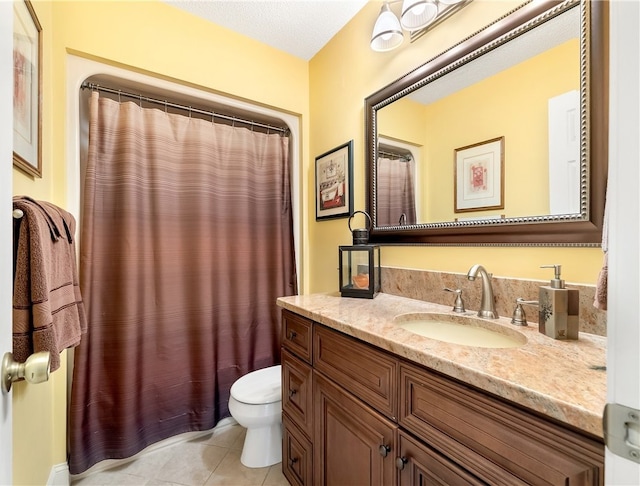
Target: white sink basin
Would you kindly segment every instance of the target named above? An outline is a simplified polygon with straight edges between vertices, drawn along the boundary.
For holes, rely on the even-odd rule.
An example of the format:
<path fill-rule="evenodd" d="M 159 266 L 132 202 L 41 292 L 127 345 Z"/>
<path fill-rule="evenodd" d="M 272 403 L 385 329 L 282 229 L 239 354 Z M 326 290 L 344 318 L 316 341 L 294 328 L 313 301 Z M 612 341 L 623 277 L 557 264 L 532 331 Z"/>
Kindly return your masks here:
<path fill-rule="evenodd" d="M 485 319 L 481 319 L 474 316 L 435 313 L 411 313 L 399 315 L 394 318 L 394 323 L 408 331 L 428 338 L 454 344 L 477 347 L 492 348 L 510 348 L 522 346 L 527 343 L 527 338 L 521 333 Z"/>

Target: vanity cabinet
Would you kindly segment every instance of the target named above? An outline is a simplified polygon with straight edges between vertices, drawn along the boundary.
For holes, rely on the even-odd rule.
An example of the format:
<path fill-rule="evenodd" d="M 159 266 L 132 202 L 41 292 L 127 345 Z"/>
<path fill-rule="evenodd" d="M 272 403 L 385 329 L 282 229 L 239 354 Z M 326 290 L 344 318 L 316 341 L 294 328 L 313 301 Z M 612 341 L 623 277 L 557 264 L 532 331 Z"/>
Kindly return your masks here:
<path fill-rule="evenodd" d="M 364 342 L 283 309 L 283 471 L 288 480 L 294 485 L 407 485 L 430 484 L 453 485 L 534 485 L 595 486 L 604 484 L 604 446 L 602 440 L 589 436 Z"/>

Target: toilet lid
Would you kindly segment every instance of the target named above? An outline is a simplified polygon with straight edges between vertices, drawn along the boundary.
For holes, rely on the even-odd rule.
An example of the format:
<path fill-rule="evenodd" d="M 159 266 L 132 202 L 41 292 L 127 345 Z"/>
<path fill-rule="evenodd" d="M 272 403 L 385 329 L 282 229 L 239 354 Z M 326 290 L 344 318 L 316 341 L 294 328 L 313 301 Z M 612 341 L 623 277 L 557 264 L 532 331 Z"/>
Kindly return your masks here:
<path fill-rule="evenodd" d="M 248 404 L 264 404 L 276 402 L 281 400 L 281 364 L 251 372 L 238 379 L 232 386 L 230 392 L 232 397 L 237 401 Z"/>

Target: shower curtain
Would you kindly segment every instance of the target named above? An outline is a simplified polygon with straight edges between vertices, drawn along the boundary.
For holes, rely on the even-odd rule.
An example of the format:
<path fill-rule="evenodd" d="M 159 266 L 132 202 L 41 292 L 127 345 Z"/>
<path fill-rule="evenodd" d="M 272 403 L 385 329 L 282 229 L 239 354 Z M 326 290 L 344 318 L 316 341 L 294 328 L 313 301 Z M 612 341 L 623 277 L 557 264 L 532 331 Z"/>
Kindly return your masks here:
<path fill-rule="evenodd" d="M 376 223 L 380 226 L 384 226 L 404 224 L 416 224 L 415 194 L 411 163 L 406 158 L 386 157 L 382 156 L 378 158 L 376 173 L 377 206 L 376 210 L 377 218 Z"/>
<path fill-rule="evenodd" d="M 77 475 L 103 459 L 128 458 L 151 444 L 183 432 L 210 429 L 227 416 L 230 385 L 243 374 L 279 362 L 280 315 L 275 298 L 296 293 L 287 137 L 224 125 L 101 97 L 94 91 L 90 101 L 89 150 L 84 186 L 81 233 L 80 280 L 89 320 L 87 337 L 76 351 L 70 408 L 70 472 Z"/>

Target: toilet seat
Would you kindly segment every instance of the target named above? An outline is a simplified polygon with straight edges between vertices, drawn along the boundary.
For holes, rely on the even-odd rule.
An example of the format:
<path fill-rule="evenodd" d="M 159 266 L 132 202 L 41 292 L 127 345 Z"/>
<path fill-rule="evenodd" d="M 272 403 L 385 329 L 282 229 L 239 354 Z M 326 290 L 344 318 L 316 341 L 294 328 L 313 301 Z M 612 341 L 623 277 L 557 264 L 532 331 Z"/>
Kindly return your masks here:
<path fill-rule="evenodd" d="M 251 372 L 238 379 L 232 386 L 230 392 L 231 396 L 239 402 L 256 405 L 273 403 L 281 400 L 281 365 L 276 365 Z"/>

